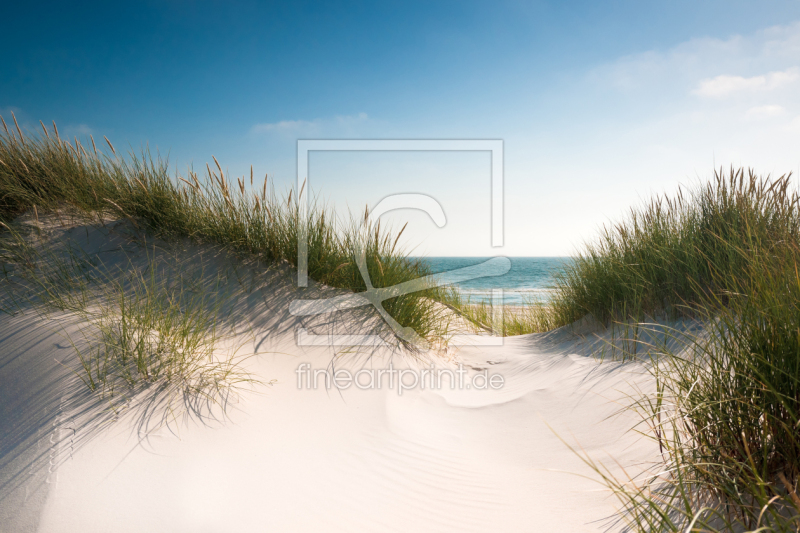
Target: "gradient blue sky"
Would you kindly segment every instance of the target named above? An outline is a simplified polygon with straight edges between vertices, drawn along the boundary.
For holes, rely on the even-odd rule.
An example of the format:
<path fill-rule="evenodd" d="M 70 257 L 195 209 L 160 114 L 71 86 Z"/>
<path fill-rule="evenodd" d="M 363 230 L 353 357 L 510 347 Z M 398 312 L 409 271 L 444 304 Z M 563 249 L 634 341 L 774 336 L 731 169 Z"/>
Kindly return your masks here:
<path fill-rule="evenodd" d="M 294 181 L 297 138 L 501 138 L 506 142 L 506 255 L 563 255 L 641 198 L 711 174 L 714 165 L 749 165 L 764 173 L 798 172 L 800 155 L 800 0 L 755 2 L 511 2 L 259 3 L 233 2 L 41 3 L 4 5 L 0 41 L 5 56 L 0 68 L 0 115 L 14 111 L 27 128 L 56 119 L 62 134 L 108 136 L 118 146 L 149 144 L 169 156 L 173 165 L 203 167 L 213 154 L 235 174 L 268 172 L 281 189 Z M 490 255 L 488 217 L 488 158 L 475 154 L 416 157 L 412 154 L 356 154 L 315 155 L 310 169 L 313 188 L 338 209 L 372 203 L 392 192 L 430 192 L 444 204 L 449 226 L 440 231 L 418 214 L 397 213 L 392 221 L 411 220 L 405 243 L 428 255 Z"/>

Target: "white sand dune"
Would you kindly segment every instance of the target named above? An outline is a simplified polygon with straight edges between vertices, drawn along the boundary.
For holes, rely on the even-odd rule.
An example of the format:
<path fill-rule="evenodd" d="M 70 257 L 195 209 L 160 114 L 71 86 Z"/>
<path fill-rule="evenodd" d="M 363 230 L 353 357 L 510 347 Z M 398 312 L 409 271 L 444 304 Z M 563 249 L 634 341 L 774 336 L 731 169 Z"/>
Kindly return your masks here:
<path fill-rule="evenodd" d="M 258 352 L 244 364 L 257 379 L 270 384 L 243 391 L 218 420 L 186 416 L 164 426 L 158 414 L 145 415 L 135 400 L 116 418 L 74 375 L 75 354 L 63 336 L 77 327 L 67 314 L 41 318 L 31 313 L 0 317 L 0 528 L 4 531 L 80 532 L 411 531 L 601 531 L 620 528 L 613 516 L 618 502 L 593 479 L 593 473 L 561 439 L 607 465 L 616 460 L 633 471 L 657 456 L 657 447 L 629 431 L 638 420 L 631 413 L 615 416 L 635 386 L 649 387 L 649 378 L 640 363 L 599 362 L 587 355 L 587 344 L 568 330 L 506 339 L 502 347 L 450 349 L 446 357 L 425 353 L 418 361 L 385 346 L 363 353 L 341 353 L 341 348 L 296 346 L 295 329 L 300 326 L 325 331 L 326 323 L 294 318 L 286 311 L 294 293 L 287 275 L 271 275 L 238 306 L 248 323 L 247 330 L 227 342 L 242 354 Z M 462 362 L 473 374 L 485 369 L 506 379 L 501 390 L 379 390 L 298 390 L 296 369 L 302 362 L 322 370 L 335 359 L 337 368 L 429 367 L 452 368 Z M 136 243 L 108 228 L 78 228 L 64 232 L 91 251 L 112 244 L 136 253 Z M 186 260 L 199 262 L 197 248 L 185 248 Z M 351 317 L 339 320 L 335 327 L 344 328 L 359 321 Z"/>

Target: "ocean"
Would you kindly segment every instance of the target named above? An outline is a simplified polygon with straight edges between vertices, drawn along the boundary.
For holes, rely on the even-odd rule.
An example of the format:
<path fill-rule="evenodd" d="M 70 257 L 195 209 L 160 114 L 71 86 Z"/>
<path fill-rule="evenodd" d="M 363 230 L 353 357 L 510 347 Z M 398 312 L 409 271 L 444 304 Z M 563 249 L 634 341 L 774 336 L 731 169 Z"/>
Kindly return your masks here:
<path fill-rule="evenodd" d="M 454 285 L 463 295 L 475 303 L 490 301 L 492 289 L 503 289 L 503 303 L 507 305 L 518 305 L 534 299 L 546 301 L 554 286 L 553 273 L 571 258 L 568 257 L 510 257 L 511 269 L 501 276 L 487 276 L 460 282 Z M 480 264 L 491 258 L 485 257 L 426 257 L 418 259 L 428 264 L 434 273 L 440 273 Z M 485 272 L 490 271 L 486 267 Z"/>

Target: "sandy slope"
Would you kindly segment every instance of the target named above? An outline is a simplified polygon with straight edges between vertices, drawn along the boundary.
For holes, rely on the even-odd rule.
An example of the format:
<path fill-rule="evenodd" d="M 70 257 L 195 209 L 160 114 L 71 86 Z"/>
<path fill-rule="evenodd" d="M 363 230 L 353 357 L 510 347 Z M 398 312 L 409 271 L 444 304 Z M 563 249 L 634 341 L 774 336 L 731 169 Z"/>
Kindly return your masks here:
<path fill-rule="evenodd" d="M 248 320 L 247 332 L 227 342 L 243 354 L 259 352 L 245 364 L 258 379 L 273 383 L 242 393 L 220 421 L 184 417 L 166 427 L 155 414 L 144 420 L 134 401 L 117 420 L 108 412 L 107 405 L 88 394 L 70 371 L 75 356 L 51 324 L 61 319 L 66 332 L 75 327 L 68 317 L 35 318 L 32 314 L 0 317 L 0 528 L 4 531 L 97 532 L 338 531 L 595 531 L 608 529 L 617 502 L 595 482 L 580 476 L 592 473 L 559 438 L 580 446 L 595 459 L 611 463 L 609 456 L 628 466 L 655 459 L 653 446 L 626 431 L 638 421 L 631 415 L 612 417 L 634 385 L 649 386 L 640 364 L 599 363 L 586 355 L 586 344 L 569 331 L 509 338 L 502 347 L 452 349 L 446 357 L 424 357 L 418 362 L 384 347 L 361 353 L 338 353 L 342 349 L 296 346 L 295 329 L 299 326 L 325 331 L 326 323 L 291 318 L 286 309 L 294 294 L 287 275 L 269 275 L 239 304 L 240 315 Z M 399 395 L 397 390 L 298 390 L 296 368 L 304 362 L 323 369 L 335 358 L 337 368 L 436 365 L 449 368 L 462 361 L 474 373 L 485 368 L 506 378 L 501 390 L 412 390 Z M 135 252 L 133 241 L 106 228 L 78 228 L 64 234 L 91 250 L 118 239 Z M 363 325 L 363 319 L 345 316 L 335 326 Z M 194 262 L 198 249 L 187 248 L 181 252 Z"/>

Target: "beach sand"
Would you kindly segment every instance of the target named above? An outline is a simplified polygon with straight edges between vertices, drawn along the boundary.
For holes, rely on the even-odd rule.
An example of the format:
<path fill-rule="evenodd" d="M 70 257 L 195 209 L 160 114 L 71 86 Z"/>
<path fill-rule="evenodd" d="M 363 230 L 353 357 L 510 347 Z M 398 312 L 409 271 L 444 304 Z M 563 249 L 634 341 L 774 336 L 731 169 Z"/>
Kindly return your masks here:
<path fill-rule="evenodd" d="M 171 418 L 157 408 L 148 410 L 143 395 L 111 411 L 109 401 L 89 392 L 75 373 L 77 359 L 64 334 L 76 336 L 80 326 L 69 313 L 0 315 L 0 531 L 82 532 L 443 531 L 462 532 L 601 531 L 618 529 L 616 501 L 568 444 L 620 474 L 616 461 L 632 474 L 658 457 L 658 446 L 630 431 L 639 419 L 630 412 L 618 413 L 636 387 L 646 389 L 653 384 L 641 363 L 600 362 L 590 355 L 590 340 L 568 329 L 504 339 L 502 347 L 455 347 L 415 356 L 388 346 L 350 350 L 339 347 L 296 345 L 298 327 L 317 332 L 362 330 L 369 319 L 346 313 L 337 319 L 292 317 L 288 311 L 289 301 L 298 296 L 287 268 L 253 274 L 260 281 L 236 308 L 248 325 L 224 343 L 242 356 L 255 354 L 241 364 L 264 385 L 244 389 L 222 410 L 215 406 L 201 418 L 186 411 Z M 471 376 L 484 371 L 504 376 L 504 386 L 498 390 L 410 389 L 335 390 L 298 388 L 298 367 L 305 362 L 315 369 L 328 368 L 333 360 L 337 369 L 428 368 L 455 369 L 461 363 Z M 134 238 L 127 224 L 56 229 L 91 253 L 107 250 L 104 261 L 144 257 L 148 245 Z M 188 245 L 176 251 L 186 263 L 206 261 L 220 270 L 234 260 L 212 249 Z M 313 286 L 302 297 L 336 292 Z"/>

